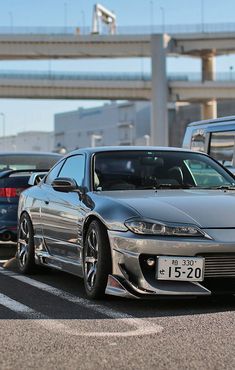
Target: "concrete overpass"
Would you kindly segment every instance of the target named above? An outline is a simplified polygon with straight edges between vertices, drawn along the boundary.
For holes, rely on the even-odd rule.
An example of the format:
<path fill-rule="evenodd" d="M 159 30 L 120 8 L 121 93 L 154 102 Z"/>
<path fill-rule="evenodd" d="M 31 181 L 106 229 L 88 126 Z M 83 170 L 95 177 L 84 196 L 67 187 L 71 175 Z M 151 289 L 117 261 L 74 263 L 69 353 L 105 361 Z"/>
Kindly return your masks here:
<path fill-rule="evenodd" d="M 150 57 L 152 62 L 152 82 L 139 81 L 110 83 L 106 80 L 103 84 L 93 81 L 83 83 L 75 81 L 73 87 L 71 81 L 69 89 L 65 82 L 44 82 L 44 86 L 37 86 L 38 82 L 30 81 L 30 85 L 26 85 L 26 80 L 21 87 L 19 79 L 13 87 L 13 81 L 1 83 L 1 96 L 13 96 L 17 97 L 21 95 L 40 98 L 44 96 L 58 98 L 69 98 L 74 97 L 95 98 L 120 99 L 148 99 L 152 100 L 152 111 L 151 138 L 153 144 L 168 144 L 167 106 L 168 92 L 167 86 L 173 99 L 191 101 L 200 99 L 202 103 L 202 118 L 212 118 L 217 116 L 216 99 L 220 96 L 233 96 L 233 88 L 223 87 L 223 94 L 221 84 L 215 85 L 215 56 L 235 53 L 235 32 L 200 32 L 187 34 L 180 34 L 174 33 L 170 34 L 108 35 L 82 35 L 74 29 L 74 33 L 54 34 L 0 34 L 0 60 L 23 60 L 93 58 L 117 58 Z M 166 67 L 166 56 L 184 55 L 202 58 L 202 83 L 181 83 L 177 85 L 177 82 L 167 84 Z"/>
<path fill-rule="evenodd" d="M 43 99 L 94 99 L 117 100 L 151 100 L 152 90 L 152 83 L 151 76 L 147 74 L 143 75 L 139 74 L 113 74 L 109 73 L 105 74 L 87 74 L 39 72 L 36 73 L 9 71 L 0 73 L 0 98 L 20 98 Z M 218 99 L 222 100 L 229 99 L 235 99 L 235 81 L 231 80 L 230 74 L 224 74 L 220 77 L 220 81 L 207 81 L 203 82 L 199 80 L 200 76 L 196 76 L 185 73 L 184 75 L 180 74 L 168 75 L 168 101 L 177 102 L 199 102 L 208 101 L 211 99 Z M 196 82 L 195 78 L 199 79 Z"/>
<path fill-rule="evenodd" d="M 47 35 L 40 35 L 0 34 L 0 60 L 25 60 L 29 59 L 34 60 L 51 59 L 106 58 L 152 57 L 151 42 L 152 35 L 81 35 L 77 34 Z M 213 34 L 203 33 L 182 35 L 182 34 L 165 35 L 165 41 L 166 53 L 168 56 L 175 55 L 185 55 L 199 57 L 206 53 L 211 52 L 216 56 L 231 54 L 235 53 L 235 32 L 231 33 L 215 33 Z"/>
<path fill-rule="evenodd" d="M 21 98 L 44 99 L 94 99 L 117 100 L 151 100 L 151 81 L 135 80 L 117 80 L 107 79 L 103 74 L 103 78 L 95 79 L 94 77 L 83 79 L 72 78 L 69 76 L 64 75 L 60 76 L 51 74 L 51 75 L 42 74 L 41 79 L 39 74 L 29 76 L 25 75 L 8 77 L 0 75 L 0 98 Z"/>

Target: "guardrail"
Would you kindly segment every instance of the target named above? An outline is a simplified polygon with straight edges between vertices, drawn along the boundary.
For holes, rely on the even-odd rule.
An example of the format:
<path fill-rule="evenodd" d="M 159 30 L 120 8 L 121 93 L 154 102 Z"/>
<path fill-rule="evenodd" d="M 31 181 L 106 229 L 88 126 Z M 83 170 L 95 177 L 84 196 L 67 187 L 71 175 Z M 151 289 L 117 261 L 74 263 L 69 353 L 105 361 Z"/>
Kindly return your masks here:
<path fill-rule="evenodd" d="M 167 33 L 172 34 L 200 33 L 207 33 L 230 32 L 235 32 L 235 23 L 229 22 L 231 23 L 209 23 L 187 24 L 179 24 L 173 25 L 169 24 L 137 26 L 121 26 L 117 27 L 116 33 L 121 35 L 128 34 L 132 35 L 137 34 Z M 35 35 L 66 35 L 70 36 L 75 34 L 88 35 L 92 33 L 90 27 L 82 27 L 78 26 L 68 27 L 40 27 L 42 26 L 34 27 L 17 27 L 13 26 L 9 27 L 5 26 L 0 26 L 0 34 L 7 35 L 26 35 L 30 34 Z M 102 30 L 102 35 L 108 34 L 108 30 L 104 26 Z"/>
<path fill-rule="evenodd" d="M 0 79 L 20 79 L 57 80 L 109 80 L 144 81 L 151 81 L 151 74 L 146 72 L 143 73 L 139 72 L 132 73 L 124 72 L 115 73 L 79 72 L 43 71 L 27 71 L 8 70 L 0 72 Z M 180 72 L 178 73 L 168 73 L 167 76 L 168 80 L 173 81 L 185 81 L 198 82 L 202 80 L 202 76 L 201 73 L 193 72 Z M 235 71 L 232 70 L 228 72 L 217 72 L 215 78 L 216 81 L 225 81 L 223 82 L 235 81 Z"/>

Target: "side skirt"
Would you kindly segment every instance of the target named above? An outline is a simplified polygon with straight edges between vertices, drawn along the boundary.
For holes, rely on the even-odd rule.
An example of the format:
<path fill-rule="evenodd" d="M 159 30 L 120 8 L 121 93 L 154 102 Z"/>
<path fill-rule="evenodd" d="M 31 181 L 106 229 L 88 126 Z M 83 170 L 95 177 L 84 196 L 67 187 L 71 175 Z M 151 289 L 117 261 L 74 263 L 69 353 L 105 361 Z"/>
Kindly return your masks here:
<path fill-rule="evenodd" d="M 69 260 L 69 259 L 58 257 L 52 256 L 50 255 L 46 252 L 40 252 L 42 253 L 37 253 L 37 262 L 41 265 L 47 266 L 53 268 L 81 277 L 83 277 L 83 268 L 81 263 Z"/>

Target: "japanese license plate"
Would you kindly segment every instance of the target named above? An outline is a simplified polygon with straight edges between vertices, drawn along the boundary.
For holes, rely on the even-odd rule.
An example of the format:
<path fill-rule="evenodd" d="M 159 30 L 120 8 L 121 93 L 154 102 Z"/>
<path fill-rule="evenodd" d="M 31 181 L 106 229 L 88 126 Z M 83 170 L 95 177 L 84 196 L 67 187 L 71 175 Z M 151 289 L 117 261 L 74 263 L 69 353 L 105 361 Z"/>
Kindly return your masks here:
<path fill-rule="evenodd" d="M 204 258 L 200 257 L 185 257 L 163 256 L 158 256 L 157 261 L 156 278 L 159 280 L 164 280 L 187 281 L 203 281 L 204 277 Z"/>

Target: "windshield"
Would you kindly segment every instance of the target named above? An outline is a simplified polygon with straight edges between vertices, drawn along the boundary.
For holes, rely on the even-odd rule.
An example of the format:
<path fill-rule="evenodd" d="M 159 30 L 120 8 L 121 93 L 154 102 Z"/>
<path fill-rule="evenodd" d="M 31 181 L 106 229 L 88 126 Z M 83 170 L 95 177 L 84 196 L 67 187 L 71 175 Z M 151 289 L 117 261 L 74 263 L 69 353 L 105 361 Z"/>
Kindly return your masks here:
<path fill-rule="evenodd" d="M 34 153 L 27 154 L 23 154 L 17 153 L 19 154 L 11 155 L 13 154 L 5 155 L 0 155 L 0 171 L 13 170 L 17 170 L 38 169 L 49 170 L 61 157 L 60 155 L 54 154 L 32 154 Z"/>
<path fill-rule="evenodd" d="M 111 190 L 135 190 L 165 188 L 205 188 L 210 189 L 235 187 L 235 179 L 230 175 L 218 164 L 209 157 L 203 154 L 187 152 L 167 151 L 117 151 L 109 152 L 97 153 L 94 158 L 94 174 L 93 178 L 94 190 L 104 191 Z"/>

